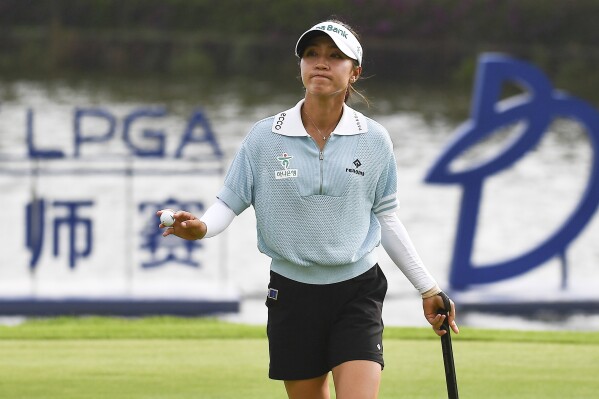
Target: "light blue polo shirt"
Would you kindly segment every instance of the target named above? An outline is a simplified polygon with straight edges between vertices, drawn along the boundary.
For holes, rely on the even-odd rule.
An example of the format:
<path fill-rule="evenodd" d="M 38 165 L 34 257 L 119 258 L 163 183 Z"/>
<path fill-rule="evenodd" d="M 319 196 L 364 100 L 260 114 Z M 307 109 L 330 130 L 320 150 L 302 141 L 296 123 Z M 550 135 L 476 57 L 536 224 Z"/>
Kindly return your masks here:
<path fill-rule="evenodd" d="M 271 269 L 288 278 L 310 284 L 329 284 L 350 279 L 365 272 L 377 262 L 375 247 L 380 243 L 380 225 L 375 215 L 394 212 L 398 206 L 397 195 L 397 169 L 391 141 L 387 131 L 378 123 L 345 105 L 341 119 L 322 151 L 305 130 L 300 115 L 303 99 L 293 108 L 257 122 L 245 138 L 231 165 L 218 198 L 224 202 L 238 215 L 252 204 L 256 212 L 258 245 L 259 250 L 271 258 Z"/>

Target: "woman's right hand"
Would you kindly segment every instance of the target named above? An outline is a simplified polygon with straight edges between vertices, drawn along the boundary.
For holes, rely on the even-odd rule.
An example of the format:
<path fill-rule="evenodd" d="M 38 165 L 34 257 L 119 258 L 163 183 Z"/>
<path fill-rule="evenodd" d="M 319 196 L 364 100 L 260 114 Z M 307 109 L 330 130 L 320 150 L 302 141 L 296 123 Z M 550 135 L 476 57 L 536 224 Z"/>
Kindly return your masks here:
<path fill-rule="evenodd" d="M 206 224 L 189 212 L 183 211 L 178 211 L 174 213 L 174 221 L 173 225 L 165 229 L 162 235 L 165 237 L 172 234 L 187 240 L 194 240 L 201 239 L 206 235 L 207 229 Z M 164 210 L 160 210 L 156 214 L 159 218 Z M 166 227 L 162 223 L 158 226 L 162 228 Z"/>

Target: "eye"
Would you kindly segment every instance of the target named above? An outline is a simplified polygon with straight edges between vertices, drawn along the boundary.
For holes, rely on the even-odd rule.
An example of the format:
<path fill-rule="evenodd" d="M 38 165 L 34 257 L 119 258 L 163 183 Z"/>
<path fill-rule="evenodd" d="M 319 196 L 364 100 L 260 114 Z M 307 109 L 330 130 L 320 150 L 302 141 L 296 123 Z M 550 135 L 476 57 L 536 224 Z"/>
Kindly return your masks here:
<path fill-rule="evenodd" d="M 312 48 L 308 48 L 310 49 L 306 49 L 303 56 L 306 57 L 311 57 L 316 55 L 317 54 L 315 50 Z"/>

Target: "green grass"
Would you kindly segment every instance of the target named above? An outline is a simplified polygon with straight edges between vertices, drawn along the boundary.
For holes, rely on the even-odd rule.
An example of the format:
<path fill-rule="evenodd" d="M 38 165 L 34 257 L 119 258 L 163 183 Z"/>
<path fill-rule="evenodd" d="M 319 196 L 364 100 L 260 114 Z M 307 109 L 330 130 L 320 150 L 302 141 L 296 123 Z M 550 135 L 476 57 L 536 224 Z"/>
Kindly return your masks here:
<path fill-rule="evenodd" d="M 0 326 L 0 398 L 15 399 L 22 398 L 65 399 L 108 398 L 112 399 L 205 398 L 225 399 L 230 398 L 285 398 L 284 389 L 280 382 L 268 380 L 268 350 L 264 326 L 237 325 L 209 319 L 166 318 L 131 319 L 107 318 L 64 318 L 32 320 L 15 327 Z M 599 333 L 553 332 L 527 332 L 462 328 L 460 336 L 453 335 L 455 359 L 461 398 L 596 398 L 599 390 Z M 380 398 L 446 398 L 440 341 L 430 329 L 408 328 L 385 328 L 385 366 Z"/>

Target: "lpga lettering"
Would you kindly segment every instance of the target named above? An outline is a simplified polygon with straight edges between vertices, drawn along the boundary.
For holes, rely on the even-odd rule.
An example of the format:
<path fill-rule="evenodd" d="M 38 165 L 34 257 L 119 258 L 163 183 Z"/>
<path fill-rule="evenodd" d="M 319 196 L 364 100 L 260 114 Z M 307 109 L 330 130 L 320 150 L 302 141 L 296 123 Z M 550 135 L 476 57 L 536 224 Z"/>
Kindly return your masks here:
<path fill-rule="evenodd" d="M 165 121 L 169 116 L 167 111 L 161 107 L 153 107 L 136 109 L 123 117 L 121 124 L 111 112 L 101 108 L 92 107 L 90 108 L 75 108 L 72 117 L 72 149 L 71 158 L 81 158 L 83 148 L 100 144 L 105 144 L 117 139 L 118 124 L 120 124 L 120 138 L 129 154 L 139 157 L 163 157 L 182 158 L 187 147 L 194 145 L 208 148 L 202 152 L 204 158 L 221 160 L 223 155 L 209 123 L 203 112 L 197 110 L 190 116 L 185 127 L 181 133 L 157 129 L 153 127 Z M 31 159 L 69 159 L 68 151 L 63 148 L 40 148 L 36 145 L 35 112 L 31 107 L 27 112 L 25 134 L 26 132 L 27 156 Z M 173 154 L 167 154 L 167 145 L 167 141 L 176 136 L 180 137 Z M 102 148 L 114 148 L 114 146 L 105 146 Z"/>

